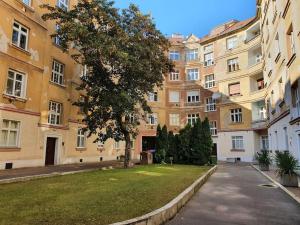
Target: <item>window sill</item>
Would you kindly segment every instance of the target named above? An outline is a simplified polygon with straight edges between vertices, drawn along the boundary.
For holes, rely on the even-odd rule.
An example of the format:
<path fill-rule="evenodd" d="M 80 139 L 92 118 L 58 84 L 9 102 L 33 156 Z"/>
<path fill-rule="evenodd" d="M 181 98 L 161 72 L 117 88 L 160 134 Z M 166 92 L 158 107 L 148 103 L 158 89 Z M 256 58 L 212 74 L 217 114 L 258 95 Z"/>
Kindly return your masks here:
<path fill-rule="evenodd" d="M 21 148 L 17 147 L 5 147 L 1 146 L 3 147 L 0 146 L 0 152 L 14 152 L 21 151 Z"/>
<path fill-rule="evenodd" d="M 231 149 L 231 152 L 245 152 L 245 149 Z"/>
<path fill-rule="evenodd" d="M 243 122 L 233 122 L 229 123 L 229 125 L 243 125 L 245 123 Z"/>
<path fill-rule="evenodd" d="M 64 88 L 68 87 L 66 85 L 62 85 L 54 82 L 53 81 L 49 81 L 49 83 L 53 85 L 58 87 L 66 89 Z"/>
<path fill-rule="evenodd" d="M 231 71 L 227 71 L 228 75 L 229 74 L 235 73 L 241 71 L 241 69 L 236 69 L 238 70 Z"/>
<path fill-rule="evenodd" d="M 208 111 L 206 110 L 203 112 L 207 113 L 212 112 L 217 112 L 217 110 L 212 110 Z"/>
<path fill-rule="evenodd" d="M 76 147 L 76 151 L 81 151 L 79 152 L 85 151 L 88 149 L 85 147 Z"/>
<path fill-rule="evenodd" d="M 16 44 L 10 43 L 10 45 L 11 47 L 20 51 L 24 53 L 29 56 L 31 56 L 31 53 L 25 49 L 22 48 L 15 45 Z"/>
<path fill-rule="evenodd" d="M 212 67 L 216 64 L 214 63 L 211 65 L 204 65 L 203 68 L 207 68 Z"/>
<path fill-rule="evenodd" d="M 19 101 L 25 103 L 27 100 L 27 98 L 24 98 L 11 95 L 4 93 L 3 92 L 3 97 L 11 100 Z"/>

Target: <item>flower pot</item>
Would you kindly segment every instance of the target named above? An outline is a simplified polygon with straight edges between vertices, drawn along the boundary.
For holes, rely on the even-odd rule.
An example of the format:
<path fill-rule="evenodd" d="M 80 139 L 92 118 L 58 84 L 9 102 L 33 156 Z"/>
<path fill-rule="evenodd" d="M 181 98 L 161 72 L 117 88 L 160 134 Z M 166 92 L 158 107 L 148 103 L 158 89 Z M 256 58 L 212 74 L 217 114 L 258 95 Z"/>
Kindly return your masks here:
<path fill-rule="evenodd" d="M 287 174 L 283 174 L 285 175 L 280 176 L 280 182 L 283 186 L 292 187 L 298 187 L 298 176 L 295 174 L 291 175 Z"/>
<path fill-rule="evenodd" d="M 260 170 L 263 171 L 269 171 L 269 165 L 260 164 L 259 167 Z"/>

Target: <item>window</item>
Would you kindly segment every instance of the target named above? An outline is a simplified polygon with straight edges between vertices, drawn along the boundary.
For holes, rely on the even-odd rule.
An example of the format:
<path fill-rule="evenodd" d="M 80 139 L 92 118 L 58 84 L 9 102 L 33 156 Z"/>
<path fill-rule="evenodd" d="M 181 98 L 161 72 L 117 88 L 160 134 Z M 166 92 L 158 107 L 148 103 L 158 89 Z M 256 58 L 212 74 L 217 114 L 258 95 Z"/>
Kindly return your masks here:
<path fill-rule="evenodd" d="M 151 102 L 157 102 L 158 100 L 158 93 L 156 92 L 152 92 L 154 93 L 150 93 L 148 96 L 148 101 Z"/>
<path fill-rule="evenodd" d="M 255 61 L 257 64 L 261 62 L 262 62 L 262 55 L 263 54 L 259 53 L 255 55 Z"/>
<path fill-rule="evenodd" d="M 133 149 L 134 149 L 135 145 L 135 144 L 134 140 L 130 140 L 130 148 Z"/>
<path fill-rule="evenodd" d="M 261 136 L 261 150 L 265 150 L 263 151 L 269 150 L 269 139 L 267 135 L 263 135 L 265 136 Z"/>
<path fill-rule="evenodd" d="M 68 0 L 58 0 L 57 2 L 57 6 L 60 8 L 67 10 L 68 8 Z"/>
<path fill-rule="evenodd" d="M 233 72 L 239 70 L 239 67 L 238 58 L 236 58 L 228 60 L 228 72 Z"/>
<path fill-rule="evenodd" d="M 7 85 L 6 90 L 6 94 L 16 97 L 25 98 L 25 93 L 26 83 L 25 74 L 13 70 L 9 70 L 8 72 Z"/>
<path fill-rule="evenodd" d="M 288 151 L 289 149 L 289 143 L 288 132 L 287 127 L 284 127 L 283 130 L 284 130 L 285 142 L 285 149 L 283 150 Z"/>
<path fill-rule="evenodd" d="M 193 50 L 188 50 L 186 53 L 186 61 L 188 61 L 197 60 L 198 58 L 198 49 L 191 49 Z"/>
<path fill-rule="evenodd" d="M 187 94 L 187 101 L 188 103 L 192 103 L 199 102 L 200 101 L 199 96 L 199 91 L 188 91 Z"/>
<path fill-rule="evenodd" d="M 296 108 L 297 115 L 299 118 L 300 114 L 300 94 L 299 90 L 298 81 L 292 86 L 292 99 L 293 107 Z"/>
<path fill-rule="evenodd" d="M 279 35 L 277 32 L 275 39 L 276 45 L 274 50 L 277 51 L 274 53 L 278 55 L 280 52 L 280 44 Z"/>
<path fill-rule="evenodd" d="M 210 98 L 206 98 L 206 112 L 216 111 L 216 100 L 211 97 Z"/>
<path fill-rule="evenodd" d="M 212 136 L 216 136 L 217 134 L 217 121 L 210 121 L 209 123 L 210 127 L 210 131 Z"/>
<path fill-rule="evenodd" d="M 62 85 L 64 84 L 64 65 L 59 62 L 55 60 L 53 60 L 52 69 L 52 74 L 51 81 L 57 84 Z"/>
<path fill-rule="evenodd" d="M 81 128 L 79 128 L 77 134 L 77 148 L 85 148 L 86 146 L 86 135 L 83 129 Z"/>
<path fill-rule="evenodd" d="M 153 113 L 155 114 L 148 114 L 148 120 L 147 121 L 148 125 L 157 125 L 158 123 L 157 114 Z"/>
<path fill-rule="evenodd" d="M 193 126 L 199 117 L 199 114 L 188 114 L 188 124 L 191 124 L 189 125 Z"/>
<path fill-rule="evenodd" d="M 29 6 L 31 5 L 31 0 L 22 0 L 23 3 Z"/>
<path fill-rule="evenodd" d="M 170 91 L 169 94 L 169 102 L 172 103 L 179 103 L 180 101 L 180 93 L 177 91 Z"/>
<path fill-rule="evenodd" d="M 209 52 L 213 52 L 213 44 L 209 44 L 211 45 L 204 46 L 204 51 L 205 53 Z"/>
<path fill-rule="evenodd" d="M 54 38 L 54 43 L 59 46 L 61 45 L 61 37 L 58 35 L 57 34 Z M 57 23 L 55 27 L 56 32 L 58 32 L 60 28 L 60 27 Z"/>
<path fill-rule="evenodd" d="M 52 101 L 50 101 L 49 104 L 49 109 L 48 122 L 49 124 L 58 125 L 61 123 L 62 109 L 62 105 L 63 104 Z"/>
<path fill-rule="evenodd" d="M 179 126 L 180 124 L 180 119 L 179 114 L 170 114 L 169 117 L 169 122 L 171 126 Z"/>
<path fill-rule="evenodd" d="M 175 61 L 179 61 L 180 59 L 180 55 L 179 51 L 170 51 L 169 54 L 169 59 Z"/>
<path fill-rule="evenodd" d="M 199 73 L 198 69 L 188 69 L 187 72 L 188 76 L 188 80 L 190 81 L 194 81 L 199 79 Z"/>
<path fill-rule="evenodd" d="M 19 142 L 20 122 L 16 121 L 8 120 L 3 119 L 2 122 L 0 129 L 0 146 L 5 147 L 17 147 L 19 143 L 17 142 Z"/>
<path fill-rule="evenodd" d="M 116 150 L 120 149 L 120 142 L 118 141 L 119 142 L 115 141 L 114 144 L 114 149 L 116 149 Z"/>
<path fill-rule="evenodd" d="M 204 54 L 204 66 L 210 66 L 214 64 L 213 52 L 212 54 L 212 52 L 210 53 Z"/>
<path fill-rule="evenodd" d="M 288 56 L 291 57 L 295 54 L 296 54 L 295 43 L 293 28 L 293 26 L 291 25 L 288 31 L 287 35 L 288 37 L 287 36 L 288 48 Z"/>
<path fill-rule="evenodd" d="M 205 76 L 205 88 L 208 89 L 215 87 L 215 81 L 214 74 L 209 75 Z"/>
<path fill-rule="evenodd" d="M 88 97 L 86 96 L 82 96 L 82 94 L 79 98 L 80 105 L 81 104 L 83 104 L 79 106 L 79 113 L 84 114 L 86 114 L 88 111 L 88 109 L 86 105 L 88 102 Z"/>
<path fill-rule="evenodd" d="M 240 95 L 240 84 L 239 82 L 237 83 L 230 84 L 228 85 L 229 87 L 229 96 L 235 96 Z"/>
<path fill-rule="evenodd" d="M 265 85 L 264 84 L 264 78 L 261 78 L 257 80 L 257 84 L 258 90 L 260 90 L 264 89 Z"/>
<path fill-rule="evenodd" d="M 230 50 L 231 50 L 237 47 L 238 43 L 238 39 L 237 36 L 233 36 L 235 37 L 228 38 L 227 41 L 227 49 Z"/>
<path fill-rule="evenodd" d="M 238 109 L 231 109 L 231 122 L 235 123 L 239 123 L 242 122 L 242 109 L 240 108 L 236 108 Z"/>
<path fill-rule="evenodd" d="M 267 112 L 265 106 L 260 106 L 258 109 L 259 117 L 261 120 L 265 120 L 267 117 L 267 113 L 266 115 Z"/>
<path fill-rule="evenodd" d="M 180 71 L 176 70 L 175 71 L 170 73 L 170 75 L 169 80 L 172 81 L 178 81 L 179 79 L 179 72 Z"/>
<path fill-rule="evenodd" d="M 232 136 L 232 149 L 241 150 L 243 150 L 244 149 L 243 136 Z"/>
<path fill-rule="evenodd" d="M 21 49 L 27 50 L 28 40 L 28 36 L 29 31 L 28 28 L 27 28 L 20 24 L 16 22 L 14 22 L 13 26 L 12 43 L 18 47 L 23 48 Z"/>

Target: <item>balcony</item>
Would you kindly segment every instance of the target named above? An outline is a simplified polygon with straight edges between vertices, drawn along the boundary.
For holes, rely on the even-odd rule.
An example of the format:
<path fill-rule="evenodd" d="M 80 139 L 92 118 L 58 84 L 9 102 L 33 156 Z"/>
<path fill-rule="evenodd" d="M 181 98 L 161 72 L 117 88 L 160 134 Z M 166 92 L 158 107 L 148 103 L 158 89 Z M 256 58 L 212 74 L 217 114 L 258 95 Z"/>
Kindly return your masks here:
<path fill-rule="evenodd" d="M 260 36 L 260 23 L 255 24 L 253 27 L 252 27 L 246 31 L 246 34 L 245 43 L 248 43 Z"/>
<path fill-rule="evenodd" d="M 252 128 L 257 130 L 262 129 L 266 129 L 267 116 L 266 105 L 265 107 L 265 102 L 266 101 L 263 100 L 259 101 L 252 103 Z"/>

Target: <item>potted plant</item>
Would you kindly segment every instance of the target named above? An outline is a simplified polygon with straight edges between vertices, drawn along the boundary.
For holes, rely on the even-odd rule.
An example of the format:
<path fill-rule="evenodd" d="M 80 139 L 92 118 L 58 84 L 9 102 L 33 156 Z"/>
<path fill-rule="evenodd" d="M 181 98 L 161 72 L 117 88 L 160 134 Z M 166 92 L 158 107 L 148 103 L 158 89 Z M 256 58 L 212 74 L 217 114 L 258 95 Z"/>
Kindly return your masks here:
<path fill-rule="evenodd" d="M 285 186 L 292 187 L 298 187 L 298 176 L 295 172 L 298 162 L 296 158 L 287 151 L 283 152 L 278 152 L 276 153 L 276 157 L 277 173 L 279 177 L 280 175 L 280 183 Z"/>
<path fill-rule="evenodd" d="M 269 171 L 269 167 L 272 162 L 272 159 L 269 153 L 269 151 L 263 150 L 265 151 L 261 151 L 261 153 L 257 152 L 256 158 L 259 164 L 259 167 L 261 171 Z"/>

